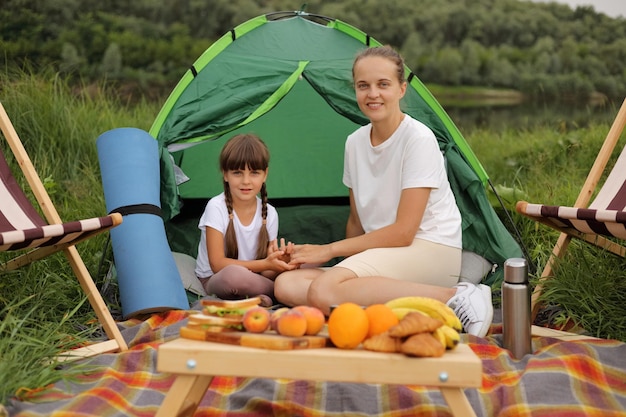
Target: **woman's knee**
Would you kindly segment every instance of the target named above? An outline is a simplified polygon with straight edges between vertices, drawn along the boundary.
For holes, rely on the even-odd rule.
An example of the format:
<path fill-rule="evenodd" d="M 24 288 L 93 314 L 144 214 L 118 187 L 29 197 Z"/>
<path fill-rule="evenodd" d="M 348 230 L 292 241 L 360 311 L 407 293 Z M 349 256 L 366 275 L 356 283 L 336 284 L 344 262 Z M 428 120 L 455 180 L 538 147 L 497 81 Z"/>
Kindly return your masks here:
<path fill-rule="evenodd" d="M 326 314 L 330 311 L 330 307 L 329 292 L 328 286 L 322 281 L 324 280 L 318 278 L 318 279 L 312 282 L 308 290 L 307 295 L 307 304 L 311 306 L 315 307 L 319 309 Z"/>
<path fill-rule="evenodd" d="M 307 293 L 307 304 L 318 308 L 327 314 L 330 312 L 330 307 L 350 300 L 350 294 L 344 294 L 345 290 L 340 286 L 343 282 L 357 277 L 351 270 L 344 268 L 332 268 L 320 276 L 312 282 Z"/>
<path fill-rule="evenodd" d="M 311 306 L 316 307 L 326 314 L 329 314 L 331 306 L 340 302 L 337 297 L 338 291 L 338 283 L 333 279 L 323 275 L 312 282 L 307 293 L 307 304 Z"/>
<path fill-rule="evenodd" d="M 289 298 L 289 277 L 285 277 L 289 272 L 284 272 L 276 277 L 274 284 L 274 296 L 279 302 L 285 303 Z"/>
<path fill-rule="evenodd" d="M 322 271 L 312 269 L 308 270 L 301 270 L 287 271 L 282 273 L 274 280 L 274 295 L 277 300 L 283 304 L 293 306 L 307 303 L 306 296 L 309 286 Z"/>

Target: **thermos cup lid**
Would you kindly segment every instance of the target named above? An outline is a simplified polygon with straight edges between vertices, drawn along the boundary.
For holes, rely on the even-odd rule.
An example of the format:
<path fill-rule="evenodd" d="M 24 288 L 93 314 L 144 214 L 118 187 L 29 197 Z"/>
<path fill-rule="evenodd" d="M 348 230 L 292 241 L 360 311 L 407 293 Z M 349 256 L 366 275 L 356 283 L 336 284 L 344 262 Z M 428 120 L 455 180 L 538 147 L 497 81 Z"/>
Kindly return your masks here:
<path fill-rule="evenodd" d="M 505 261 L 504 268 L 504 278 L 505 282 L 515 284 L 523 284 L 528 282 L 527 269 L 527 261 L 523 258 L 510 258 Z"/>

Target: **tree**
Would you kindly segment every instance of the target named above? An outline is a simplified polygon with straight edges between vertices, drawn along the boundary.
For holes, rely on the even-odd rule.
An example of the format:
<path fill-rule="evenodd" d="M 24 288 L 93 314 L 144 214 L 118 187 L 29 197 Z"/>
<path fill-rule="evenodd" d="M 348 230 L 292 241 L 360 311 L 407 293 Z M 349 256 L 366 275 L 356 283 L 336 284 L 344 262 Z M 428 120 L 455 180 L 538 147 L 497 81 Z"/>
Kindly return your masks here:
<path fill-rule="evenodd" d="M 486 57 L 484 64 L 484 78 L 490 80 L 489 85 L 497 87 L 505 87 L 510 88 L 516 85 L 517 82 L 518 72 L 514 66 L 507 60 L 503 58 L 498 54 L 498 50 L 494 48 L 490 48 L 489 52 Z"/>
<path fill-rule="evenodd" d="M 438 52 L 434 60 L 429 61 L 424 68 L 424 75 L 434 82 L 450 85 L 460 85 L 463 66 L 463 59 L 458 50 L 450 47 L 445 47 Z"/>
<path fill-rule="evenodd" d="M 562 64 L 562 71 L 569 73 L 576 72 L 579 68 L 579 63 L 580 59 L 578 55 L 578 43 L 571 37 L 567 37 L 561 45 L 559 50 L 558 55 Z"/>
<path fill-rule="evenodd" d="M 586 87 L 556 78 L 563 75 L 589 80 L 596 88 L 614 92 L 618 96 L 626 96 L 626 25 L 623 18 L 613 19 L 586 6 L 572 10 L 568 5 L 514 0 L 405 0 L 338 0 L 334 1 L 310 0 L 304 11 L 339 19 L 360 29 L 384 44 L 389 44 L 401 50 L 409 67 L 427 82 L 439 82 L 453 85 L 464 84 L 518 88 L 522 72 L 530 79 L 541 74 L 542 94 L 558 85 L 585 91 Z M 119 69 L 121 77 L 132 77 L 174 84 L 198 56 L 216 39 L 250 18 L 269 12 L 301 9 L 303 3 L 293 0 L 135 0 L 131 2 L 116 0 L 105 2 L 92 0 L 0 0 L 0 66 L 29 64 L 34 68 L 51 66 L 62 72 L 74 72 L 86 81 L 94 81 L 105 72 L 109 78 Z"/>
<path fill-rule="evenodd" d="M 105 77 L 111 79 L 117 79 L 120 77 L 122 69 L 122 54 L 119 45 L 116 43 L 111 43 L 107 48 L 103 56 L 101 65 L 100 66 L 100 74 Z"/>
<path fill-rule="evenodd" d="M 484 53 L 484 48 L 477 42 L 470 39 L 465 39 L 460 46 L 460 51 L 463 63 L 463 67 L 461 73 L 461 83 L 469 85 L 480 85 L 482 80 L 481 74 L 482 64 L 482 56 Z"/>
<path fill-rule="evenodd" d="M 65 42 L 62 47 L 61 56 L 61 62 L 59 68 L 62 73 L 70 73 L 80 70 L 81 65 L 84 61 L 80 56 L 75 46 L 71 43 Z"/>

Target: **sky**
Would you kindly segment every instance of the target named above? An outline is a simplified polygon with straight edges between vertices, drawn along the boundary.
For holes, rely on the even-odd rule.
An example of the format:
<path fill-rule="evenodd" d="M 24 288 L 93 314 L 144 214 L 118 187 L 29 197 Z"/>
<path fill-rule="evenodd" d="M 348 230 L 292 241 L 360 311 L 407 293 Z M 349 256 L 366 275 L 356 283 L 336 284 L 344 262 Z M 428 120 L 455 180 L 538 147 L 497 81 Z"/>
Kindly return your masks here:
<path fill-rule="evenodd" d="M 603 13 L 611 17 L 621 17 L 626 18 L 626 0 L 531 0 L 538 2 L 555 2 L 569 5 L 573 9 L 580 5 L 589 6 L 593 6 L 596 12 Z"/>

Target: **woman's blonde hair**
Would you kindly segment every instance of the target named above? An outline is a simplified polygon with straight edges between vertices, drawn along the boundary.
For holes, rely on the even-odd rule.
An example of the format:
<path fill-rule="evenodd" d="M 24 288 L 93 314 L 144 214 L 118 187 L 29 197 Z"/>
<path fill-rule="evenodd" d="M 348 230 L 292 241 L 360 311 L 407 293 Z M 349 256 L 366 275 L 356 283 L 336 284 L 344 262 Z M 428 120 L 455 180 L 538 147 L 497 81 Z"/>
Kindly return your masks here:
<path fill-rule="evenodd" d="M 233 137 L 227 141 L 222 150 L 219 158 L 220 170 L 224 173 L 231 170 L 241 170 L 247 168 L 251 170 L 261 170 L 265 171 L 268 167 L 270 158 L 269 151 L 265 143 L 258 136 L 251 134 L 240 134 Z M 226 204 L 229 216 L 229 221 L 225 236 L 225 241 L 226 257 L 233 259 L 238 259 L 238 246 L 233 222 L 234 216 L 233 212 L 232 199 L 228 182 L 224 180 L 223 182 Z M 267 255 L 267 249 L 269 241 L 269 234 L 267 228 L 267 196 L 266 185 L 264 182 L 260 190 L 262 205 L 262 213 L 263 225 L 259 231 L 256 259 L 264 259 Z"/>
<path fill-rule="evenodd" d="M 400 83 L 401 84 L 406 81 L 405 74 L 405 65 L 404 60 L 398 52 L 389 45 L 384 46 L 370 47 L 363 50 L 358 53 L 353 62 L 352 73 L 354 80 L 354 70 L 355 66 L 360 59 L 367 57 L 382 57 L 388 59 L 394 63 L 396 67 L 396 72 L 397 78 Z"/>

